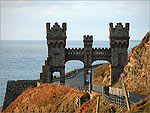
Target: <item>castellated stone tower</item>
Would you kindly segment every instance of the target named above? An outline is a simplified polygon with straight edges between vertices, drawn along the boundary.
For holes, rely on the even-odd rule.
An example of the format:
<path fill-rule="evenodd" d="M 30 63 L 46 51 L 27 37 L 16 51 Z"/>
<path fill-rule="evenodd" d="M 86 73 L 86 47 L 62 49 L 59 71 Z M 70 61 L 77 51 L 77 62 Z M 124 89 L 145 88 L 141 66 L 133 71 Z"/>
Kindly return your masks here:
<path fill-rule="evenodd" d="M 129 39 L 130 39 L 129 34 L 129 23 L 125 23 L 125 27 L 123 27 L 122 23 L 117 23 L 114 28 L 113 25 L 113 23 L 109 23 L 109 40 L 111 51 L 111 84 L 115 83 L 118 79 L 120 75 L 123 71 L 125 65 L 128 57 L 128 53 Z"/>
<path fill-rule="evenodd" d="M 52 82 L 53 78 L 53 73 L 56 72 L 60 72 L 60 82 L 63 83 L 65 82 L 65 54 L 66 38 L 67 38 L 66 36 L 66 32 L 67 28 L 66 27 L 66 23 L 62 23 L 62 27 L 60 27 L 60 26 L 57 22 L 51 27 L 50 28 L 50 23 L 46 23 L 46 31 L 47 37 L 46 35 L 47 40 L 48 52 L 48 57 L 46 61 L 45 62 L 45 66 L 43 66 L 43 73 L 41 73 L 40 78 L 42 82 Z"/>
<path fill-rule="evenodd" d="M 113 23 L 109 23 L 109 38 L 110 48 L 93 48 L 93 36 L 91 35 L 85 35 L 83 36 L 84 48 L 66 48 L 66 37 L 67 39 L 66 32 L 67 28 L 66 27 L 66 23 L 62 23 L 62 26 L 58 25 L 57 21 L 51 28 L 50 23 L 46 23 L 46 34 L 48 50 L 48 56 L 46 61 L 45 59 L 45 65 L 42 66 L 42 73 L 40 73 L 40 81 L 43 83 L 53 82 L 53 73 L 56 72 L 60 72 L 60 83 L 65 83 L 65 63 L 70 60 L 79 60 L 83 62 L 84 64 L 84 85 L 88 84 L 87 80 L 88 70 L 91 69 L 92 71 L 92 63 L 97 60 L 105 60 L 110 62 L 111 64 L 111 84 L 115 83 L 118 79 L 120 75 L 123 71 L 123 69 L 127 60 L 129 41 L 129 23 L 126 23 L 124 28 L 122 24 L 123 23 L 117 23 L 115 27 L 113 27 Z"/>
<path fill-rule="evenodd" d="M 92 35 L 88 36 L 90 35 L 85 35 L 83 36 L 84 48 L 84 78 L 86 81 L 86 76 L 88 73 L 87 74 L 89 68 L 90 69 L 91 69 L 92 72 L 92 52 L 93 40 L 93 36 Z M 85 83 L 83 84 L 89 84 L 85 81 L 84 80 Z"/>

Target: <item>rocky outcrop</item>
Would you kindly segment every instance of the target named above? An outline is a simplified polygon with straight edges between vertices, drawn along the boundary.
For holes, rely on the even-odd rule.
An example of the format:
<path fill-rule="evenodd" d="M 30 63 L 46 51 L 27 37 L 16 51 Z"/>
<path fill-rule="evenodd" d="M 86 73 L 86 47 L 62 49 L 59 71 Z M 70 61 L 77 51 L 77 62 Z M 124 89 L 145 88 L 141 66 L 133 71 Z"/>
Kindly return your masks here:
<path fill-rule="evenodd" d="M 125 72 L 126 76 L 124 79 L 124 83 L 126 84 L 128 90 L 129 90 L 136 93 L 145 94 L 147 95 L 150 94 L 150 32 L 148 32 L 144 37 L 141 42 L 141 43 L 134 47 L 130 52 L 128 56 L 128 60 L 126 65 L 124 69 L 124 74 Z M 117 86 L 117 87 L 121 86 L 121 79 L 119 79 L 119 81 L 113 86 Z"/>
<path fill-rule="evenodd" d="M 18 96 L 28 87 L 36 87 L 38 82 L 40 81 L 37 80 L 19 80 L 15 81 L 7 81 L 7 85 L 5 97 L 3 105 L 3 109 L 1 110 L 5 110 Z"/>
<path fill-rule="evenodd" d="M 94 76 L 92 76 L 92 83 L 97 84 L 106 85 L 110 85 L 110 74 L 111 64 L 104 64 L 99 66 L 98 66 L 94 72 Z"/>
<path fill-rule="evenodd" d="M 149 93 L 150 95 L 150 32 L 148 32 L 144 37 L 141 42 L 141 43 L 136 46 L 133 48 L 131 50 L 128 55 L 128 59 L 126 64 L 124 68 L 124 72 L 126 75 L 126 77 L 124 79 L 124 83 L 126 84 L 127 88 L 131 92 L 148 95 Z M 102 66 L 100 66 L 98 67 L 95 72 L 93 78 L 93 82 L 97 84 L 108 85 L 110 85 L 108 81 L 110 81 L 110 64 L 106 64 Z M 112 86 L 117 87 L 121 88 L 122 86 L 121 78 L 120 78 L 117 83 Z"/>

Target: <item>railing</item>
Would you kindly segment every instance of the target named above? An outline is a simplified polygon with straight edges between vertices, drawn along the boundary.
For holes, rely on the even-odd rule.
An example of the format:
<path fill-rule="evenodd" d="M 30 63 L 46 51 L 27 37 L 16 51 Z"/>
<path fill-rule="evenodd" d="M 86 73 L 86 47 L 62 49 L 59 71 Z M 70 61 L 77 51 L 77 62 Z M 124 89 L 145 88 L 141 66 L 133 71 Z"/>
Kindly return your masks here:
<path fill-rule="evenodd" d="M 124 93 L 123 89 L 111 87 L 109 87 L 109 94 L 120 96 L 125 96 Z M 129 89 L 128 91 L 127 89 L 128 99 L 130 96 Z"/>
<path fill-rule="evenodd" d="M 126 104 L 125 99 L 118 96 L 112 95 L 114 96 L 108 96 L 108 95 L 104 93 L 104 87 L 106 86 L 101 85 L 97 85 L 93 84 L 92 87 L 93 85 L 93 91 L 101 92 L 102 94 L 102 98 L 104 102 L 108 102 L 119 106 L 122 107 L 126 106 Z M 80 85 L 76 84 L 69 84 L 65 83 L 64 85 L 65 87 L 69 87 L 80 90 L 84 91 L 88 91 L 89 90 L 89 86 Z"/>
<path fill-rule="evenodd" d="M 107 86 L 101 85 L 92 84 L 92 90 L 95 91 L 99 92 L 103 94 L 103 98 L 102 96 L 103 101 L 118 105 L 119 106 L 126 106 L 126 101 L 125 103 L 124 94 L 123 96 L 119 94 L 121 93 L 117 93 L 120 92 L 122 93 L 122 89 L 109 87 L 107 90 L 108 90 L 109 97 L 106 93 L 107 92 L 105 88 Z M 128 93 L 129 95 L 129 90 Z"/>
<path fill-rule="evenodd" d="M 88 91 L 89 89 L 89 87 L 87 86 L 74 84 L 69 84 L 65 83 L 64 86 L 69 87 L 80 90 L 84 91 Z"/>
<path fill-rule="evenodd" d="M 124 98 L 115 97 L 111 97 L 103 93 L 103 99 L 104 103 L 105 101 L 110 103 L 115 104 L 122 107 L 126 106 L 126 102 L 125 102 Z"/>
<path fill-rule="evenodd" d="M 105 86 L 101 85 L 92 84 L 92 90 L 95 91 L 102 93 L 103 89 L 103 87 Z"/>
<path fill-rule="evenodd" d="M 123 89 L 111 87 L 109 87 L 109 92 L 108 90 L 109 94 L 110 94 L 118 96 L 124 96 L 124 92 Z M 100 85 L 92 84 L 92 90 L 95 91 L 102 93 L 103 89 L 103 87 L 106 87 L 104 85 Z M 129 90 L 127 90 L 128 98 L 130 97 L 130 93 Z"/>

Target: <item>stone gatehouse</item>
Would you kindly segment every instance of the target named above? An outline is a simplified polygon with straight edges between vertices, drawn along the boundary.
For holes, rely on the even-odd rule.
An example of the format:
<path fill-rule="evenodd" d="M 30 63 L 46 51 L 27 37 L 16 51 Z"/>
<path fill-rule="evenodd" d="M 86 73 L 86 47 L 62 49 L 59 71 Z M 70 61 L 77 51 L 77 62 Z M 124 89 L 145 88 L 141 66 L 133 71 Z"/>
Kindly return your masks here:
<path fill-rule="evenodd" d="M 61 27 L 57 22 L 52 26 L 51 28 L 50 23 L 46 23 L 46 35 L 48 50 L 48 56 L 46 60 L 45 61 L 45 65 L 42 66 L 42 73 L 40 73 L 40 81 L 44 83 L 54 82 L 53 81 L 53 73 L 57 71 L 58 72 L 60 72 L 60 83 L 65 83 L 65 63 L 70 60 L 79 60 L 83 62 L 84 64 L 84 84 L 87 84 L 86 78 L 87 72 L 87 70 L 92 68 L 91 64 L 95 61 L 98 60 L 105 60 L 110 62 L 111 64 L 111 84 L 112 84 L 117 81 L 120 75 L 123 71 L 123 69 L 127 60 L 128 53 L 129 39 L 129 23 L 125 23 L 125 26 L 122 25 L 122 23 L 118 23 L 114 26 L 113 27 L 113 23 L 109 23 L 109 43 L 110 47 L 108 48 L 101 48 L 103 49 L 97 48 L 93 48 L 93 36 L 91 35 L 85 35 L 83 36 L 84 48 L 66 48 L 66 41 L 67 37 L 66 34 L 67 28 L 67 24 L 63 22 Z"/>

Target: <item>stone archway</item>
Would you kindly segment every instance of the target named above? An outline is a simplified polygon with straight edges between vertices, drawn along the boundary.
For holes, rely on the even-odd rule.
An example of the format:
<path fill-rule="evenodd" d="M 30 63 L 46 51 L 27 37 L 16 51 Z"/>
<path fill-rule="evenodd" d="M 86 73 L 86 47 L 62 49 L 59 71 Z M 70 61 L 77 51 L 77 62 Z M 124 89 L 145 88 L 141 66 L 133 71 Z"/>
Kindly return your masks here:
<path fill-rule="evenodd" d="M 60 74 L 61 76 L 60 72 L 56 71 L 55 72 L 54 71 L 52 75 L 53 79 L 52 80 L 58 79 L 59 78 L 60 80 Z"/>
<path fill-rule="evenodd" d="M 83 62 L 84 62 L 84 84 L 86 84 L 86 76 L 87 70 L 92 68 L 92 63 L 96 60 L 106 60 L 110 62 L 111 64 L 111 84 L 115 83 L 118 79 L 123 70 L 124 67 L 127 60 L 128 53 L 129 39 L 130 39 L 129 34 L 129 23 L 125 23 L 125 26 L 122 25 L 122 23 L 117 23 L 114 28 L 113 23 L 109 23 L 109 43 L 110 47 L 108 48 L 93 48 L 93 36 L 91 35 L 85 35 L 83 36 L 84 48 L 66 48 L 66 40 L 67 38 L 66 33 L 67 29 L 67 25 L 66 23 L 62 23 L 62 28 L 57 22 L 51 27 L 50 28 L 50 23 L 46 23 L 46 31 L 47 31 L 46 35 L 48 50 L 48 57 L 46 61 L 41 74 L 40 73 L 40 78 L 41 82 L 52 82 L 52 72 L 55 70 L 59 70 L 61 74 L 60 79 L 60 83 L 65 83 L 65 63 L 70 60 L 79 60 Z"/>

